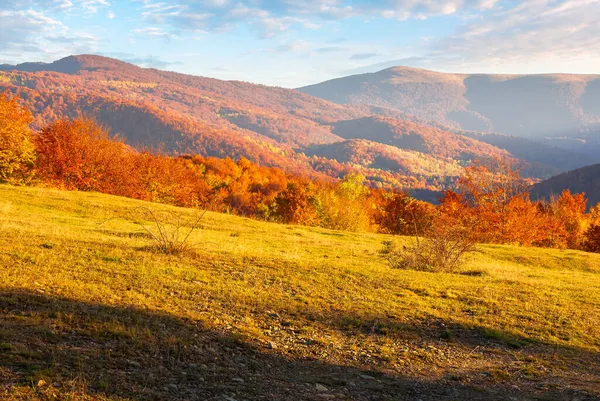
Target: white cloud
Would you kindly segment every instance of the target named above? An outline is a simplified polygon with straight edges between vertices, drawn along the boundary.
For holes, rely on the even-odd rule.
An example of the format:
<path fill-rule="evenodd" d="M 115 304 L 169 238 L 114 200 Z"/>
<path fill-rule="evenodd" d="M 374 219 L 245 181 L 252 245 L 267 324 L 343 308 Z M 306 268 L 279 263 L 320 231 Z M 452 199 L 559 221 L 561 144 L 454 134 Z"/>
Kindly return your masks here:
<path fill-rule="evenodd" d="M 600 2 L 588 0 L 570 0 L 562 2 L 547 0 L 533 0 L 513 8 L 498 11 L 482 21 L 468 24 L 453 36 L 442 39 L 435 45 L 434 52 L 449 57 L 454 54 L 473 63 L 496 63 L 500 64 L 521 63 L 548 63 L 586 57 L 592 60 L 600 61 L 600 26 L 598 18 L 600 14 Z"/>
<path fill-rule="evenodd" d="M 140 38 L 145 39 L 157 39 L 155 38 L 162 39 L 168 41 L 176 37 L 173 33 L 168 32 L 161 28 L 153 27 L 149 27 L 147 28 L 143 28 L 133 29 L 131 32 Z"/>
<path fill-rule="evenodd" d="M 207 13 L 181 12 L 176 12 L 170 15 L 171 20 L 177 27 L 188 30 L 199 31 L 204 29 L 206 25 L 206 21 L 211 17 L 211 14 Z"/>
<path fill-rule="evenodd" d="M 274 48 L 273 51 L 280 53 L 290 52 L 295 53 L 309 51 L 311 47 L 311 44 L 305 41 L 299 40 L 294 41 L 286 42 Z"/>
<path fill-rule="evenodd" d="M 510 72 L 514 73 L 527 72 L 598 72 L 600 68 L 600 25 L 598 17 L 600 13 L 600 0 L 530 0 L 518 3 L 511 7 L 499 7 L 499 1 L 478 1 L 477 6 L 488 10 L 475 19 L 468 19 L 451 35 L 440 38 L 430 38 L 420 46 L 421 52 L 403 59 L 361 67 L 360 72 L 371 71 L 402 64 L 447 71 L 466 72 Z"/>
<path fill-rule="evenodd" d="M 55 30 L 63 27 L 60 22 L 34 10 L 20 11 L 6 11 L 0 11 L 0 35 L 2 39 L 0 42 L 0 51 L 4 52 L 23 51 L 28 52 L 35 51 L 39 51 L 41 47 L 38 38 Z"/>
<path fill-rule="evenodd" d="M 356 17 L 368 20 L 379 17 L 398 20 L 423 19 L 436 15 L 450 15 L 475 11 L 490 10 L 497 6 L 500 0 L 387 0 L 368 2 L 357 2 L 350 0 L 275 0 L 271 1 L 249 0 L 186 0 L 180 1 L 166 0 L 160 1 L 140 0 L 144 2 L 141 8 L 141 15 L 147 23 L 155 25 L 170 25 L 174 30 L 189 31 L 199 30 L 208 31 L 223 31 L 230 30 L 240 25 L 247 25 L 255 28 L 263 38 L 268 38 L 296 27 L 300 29 L 318 29 L 327 21 L 338 21 Z"/>
<path fill-rule="evenodd" d="M 18 62 L 35 60 L 40 61 L 53 61 L 67 54 L 91 53 L 97 49 L 99 41 L 97 37 L 84 32 L 71 32 L 68 27 L 59 21 L 39 11 L 30 9 L 23 11 L 14 11 L 0 10 L 0 35 L 2 39 L 0 43 L 0 53 L 2 57 L 2 62 Z"/>
<path fill-rule="evenodd" d="M 59 2 L 63 3 L 62 7 L 65 8 L 80 7 L 89 12 L 96 13 L 98 10 L 107 8 L 111 6 L 111 2 L 108 0 L 54 0 L 54 2 Z M 35 2 L 39 4 L 39 0 Z"/>
<path fill-rule="evenodd" d="M 70 12 L 79 10 L 88 15 L 96 14 L 99 10 L 110 6 L 110 2 L 107 0 L 2 0 L 0 3 L 0 9 L 9 10 L 23 10 L 32 9 L 41 12 L 57 13 L 66 12 Z"/>

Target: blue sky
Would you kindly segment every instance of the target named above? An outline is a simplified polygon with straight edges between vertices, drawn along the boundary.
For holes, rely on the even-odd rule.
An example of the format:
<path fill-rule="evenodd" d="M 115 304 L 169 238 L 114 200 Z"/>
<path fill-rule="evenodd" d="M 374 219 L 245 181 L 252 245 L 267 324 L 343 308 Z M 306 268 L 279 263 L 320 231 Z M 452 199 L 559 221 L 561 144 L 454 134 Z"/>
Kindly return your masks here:
<path fill-rule="evenodd" d="M 0 0 L 0 63 L 12 64 L 27 61 L 52 61 L 73 54 L 98 54 L 117 58 L 140 65 L 223 79 L 235 79 L 277 86 L 296 87 L 350 74 L 375 71 L 395 65 L 403 65 L 454 72 L 521 73 L 562 72 L 577 73 L 600 73 L 600 0 L 343 0 L 136 0 Z"/>

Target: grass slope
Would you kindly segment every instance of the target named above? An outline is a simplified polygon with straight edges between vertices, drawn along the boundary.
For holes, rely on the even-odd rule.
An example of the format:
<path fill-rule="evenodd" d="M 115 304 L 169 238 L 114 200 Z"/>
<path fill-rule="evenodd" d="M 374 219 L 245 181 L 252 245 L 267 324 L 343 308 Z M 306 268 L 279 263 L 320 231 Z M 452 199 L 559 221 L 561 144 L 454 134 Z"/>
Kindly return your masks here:
<path fill-rule="evenodd" d="M 130 220 L 118 218 L 140 205 L 192 215 L 191 211 L 98 194 L 0 186 L 0 399 L 19 400 L 81 399 L 86 400 L 316 400 L 412 400 L 599 399 L 600 387 L 600 256 L 581 252 L 485 246 L 469 262 L 466 274 L 438 274 L 390 269 L 377 253 L 388 236 L 350 233 L 266 223 L 208 212 L 202 229 L 190 239 L 196 251 L 180 256 L 160 255 L 148 249 L 149 239 Z"/>

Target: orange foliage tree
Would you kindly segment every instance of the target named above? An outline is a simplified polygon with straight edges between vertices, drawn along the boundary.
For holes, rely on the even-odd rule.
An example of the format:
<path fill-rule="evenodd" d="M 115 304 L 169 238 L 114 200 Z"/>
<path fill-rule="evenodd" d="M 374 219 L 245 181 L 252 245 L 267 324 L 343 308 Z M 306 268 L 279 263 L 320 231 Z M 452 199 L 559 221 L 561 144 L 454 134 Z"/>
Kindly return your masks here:
<path fill-rule="evenodd" d="M 290 224 L 295 224 L 309 226 L 316 226 L 320 225 L 320 220 L 317 209 L 318 200 L 316 194 L 315 184 L 310 182 L 297 181 L 288 183 L 286 189 L 277 195 L 276 199 L 277 209 L 277 213 L 283 222 Z"/>
<path fill-rule="evenodd" d="M 203 178 L 204 169 L 190 158 L 177 158 L 145 152 L 138 154 L 129 154 L 129 160 L 135 165 L 135 169 L 132 173 L 132 188 L 134 192 L 129 196 L 150 201 L 188 207 L 205 207 L 211 203 L 211 189 Z"/>
<path fill-rule="evenodd" d="M 456 192 L 446 191 L 437 206 L 411 198 L 406 193 L 367 188 L 365 177 L 350 170 L 338 170 L 346 176 L 338 182 L 316 181 L 286 173 L 279 169 L 262 167 L 243 158 L 238 161 L 193 155 L 175 157 L 134 150 L 88 118 L 60 120 L 44 128 L 34 137 L 36 173 L 45 183 L 66 189 L 96 191 L 151 201 L 191 207 L 210 207 L 216 210 L 281 222 L 355 231 L 377 230 L 384 233 L 423 236 L 433 243 L 442 244 L 441 251 L 448 250 L 447 244 L 463 244 L 469 248 L 474 241 L 575 248 L 597 251 L 600 247 L 600 205 L 587 212 L 585 194 L 572 195 L 568 190 L 546 202 L 531 202 L 525 181 L 509 159 L 493 159 L 486 163 L 477 163 L 465 169 L 464 175 L 458 180 Z M 31 115 L 19 106 L 16 99 L 5 95 L 0 98 L 0 181 L 23 177 L 34 160 L 34 153 L 29 126 Z"/>
<path fill-rule="evenodd" d="M 129 185 L 125 180 L 133 167 L 128 161 L 126 156 L 128 151 L 124 143 L 117 138 L 110 138 L 107 131 L 89 119 L 80 118 L 75 120 L 60 120 L 42 129 L 36 137 L 35 142 L 37 154 L 36 167 L 37 173 L 43 180 L 65 189 L 107 192 L 111 193 L 124 194 L 128 192 Z M 120 187 L 124 189 L 120 191 L 115 189 Z"/>
<path fill-rule="evenodd" d="M 379 226 L 379 232 L 391 234 L 406 235 L 421 235 L 425 229 L 431 226 L 436 210 L 434 206 L 430 203 L 420 201 L 403 192 L 389 191 L 377 191 L 374 195 L 374 201 L 377 206 L 373 213 L 373 222 Z"/>
<path fill-rule="evenodd" d="M 457 182 L 458 192 L 462 195 L 463 205 L 472 209 L 478 217 L 478 224 L 477 228 L 481 240 L 485 242 L 498 242 L 503 243 L 512 242 L 523 243 L 530 234 L 522 231 L 527 227 L 522 227 L 520 215 L 524 213 L 529 217 L 535 213 L 535 206 L 530 202 L 526 183 L 521 177 L 519 168 L 508 159 L 496 158 L 485 163 L 479 162 L 466 168 L 464 173 Z"/>
<path fill-rule="evenodd" d="M 559 238 L 553 246 L 558 247 L 576 249 L 581 248 L 585 233 L 589 226 L 589 217 L 586 215 L 587 201 L 583 193 L 577 194 L 573 194 L 568 190 L 564 190 L 560 196 L 553 196 L 547 206 L 546 209 L 549 219 L 555 220 L 554 227 L 554 236 Z"/>
<path fill-rule="evenodd" d="M 31 170 L 35 158 L 35 154 L 30 125 L 33 120 L 31 113 L 26 109 L 20 106 L 17 97 L 11 97 L 8 93 L 0 94 L 0 182 L 19 183 L 25 182 L 29 179 Z"/>

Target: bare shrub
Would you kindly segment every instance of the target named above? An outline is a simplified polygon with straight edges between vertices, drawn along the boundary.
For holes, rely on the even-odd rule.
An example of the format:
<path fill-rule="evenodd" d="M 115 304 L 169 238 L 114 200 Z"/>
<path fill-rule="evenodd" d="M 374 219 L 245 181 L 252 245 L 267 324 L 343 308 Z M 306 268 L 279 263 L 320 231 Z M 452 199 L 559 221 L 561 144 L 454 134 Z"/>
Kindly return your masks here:
<path fill-rule="evenodd" d="M 119 233 L 109 232 L 119 236 L 127 236 L 131 238 L 148 238 L 151 242 L 151 248 L 161 253 L 168 254 L 179 254 L 188 251 L 192 251 L 192 246 L 189 242 L 192 233 L 201 227 L 201 222 L 207 210 L 200 213 L 196 211 L 192 217 L 187 214 L 170 211 L 156 211 L 144 206 L 140 206 L 121 216 L 115 216 L 107 219 L 99 224 L 100 227 L 112 219 L 124 219 L 133 223 L 141 228 L 144 232 L 130 233 L 125 234 Z"/>
<path fill-rule="evenodd" d="M 448 226 L 437 227 L 427 231 L 422 237 L 416 236 L 412 240 L 411 244 L 400 247 L 390 240 L 383 243 L 384 247 L 381 252 L 382 256 L 386 259 L 392 268 L 406 269 L 435 272 L 455 272 L 460 270 L 463 264 L 465 256 L 476 251 L 476 242 L 473 237 L 464 227 Z"/>
<path fill-rule="evenodd" d="M 154 248 L 162 253 L 169 254 L 179 254 L 183 252 L 191 250 L 191 246 L 188 241 L 192 233 L 200 227 L 200 223 L 206 212 L 206 210 L 201 213 L 195 213 L 193 217 L 187 217 L 183 214 L 169 211 L 154 211 L 147 207 L 137 207 L 133 214 L 133 222 L 144 230 L 152 240 Z M 144 223 L 148 221 L 151 223 Z"/>

